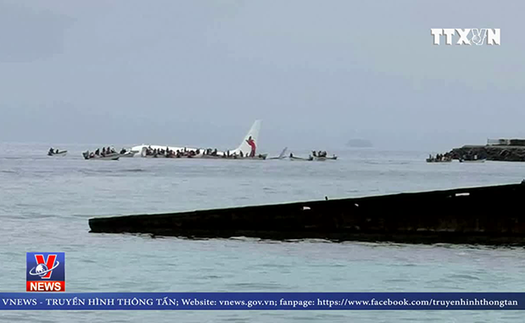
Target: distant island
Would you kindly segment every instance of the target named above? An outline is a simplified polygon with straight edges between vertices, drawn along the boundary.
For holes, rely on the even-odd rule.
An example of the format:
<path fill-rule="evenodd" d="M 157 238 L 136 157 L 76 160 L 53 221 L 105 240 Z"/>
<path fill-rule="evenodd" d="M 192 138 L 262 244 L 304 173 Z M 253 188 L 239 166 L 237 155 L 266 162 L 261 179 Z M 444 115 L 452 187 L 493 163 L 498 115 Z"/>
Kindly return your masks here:
<path fill-rule="evenodd" d="M 364 139 L 352 139 L 347 142 L 346 146 L 349 147 L 366 148 L 371 147 L 373 146 L 371 142 L 371 141 Z"/>

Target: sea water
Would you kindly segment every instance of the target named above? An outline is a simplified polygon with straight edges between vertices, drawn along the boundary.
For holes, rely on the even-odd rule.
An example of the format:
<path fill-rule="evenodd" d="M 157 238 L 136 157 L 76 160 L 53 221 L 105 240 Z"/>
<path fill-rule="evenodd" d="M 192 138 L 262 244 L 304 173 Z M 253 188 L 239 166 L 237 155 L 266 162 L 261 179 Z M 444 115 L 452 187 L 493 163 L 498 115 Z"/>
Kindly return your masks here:
<path fill-rule="evenodd" d="M 82 160 L 83 145 L 60 146 L 69 151 L 66 157 L 47 157 L 47 146 L 38 144 L 0 144 L 0 253 L 2 268 L 0 292 L 25 292 L 25 253 L 29 251 L 62 251 L 66 253 L 66 291 L 73 292 L 480 292 L 519 292 L 525 289 L 525 254 L 523 248 L 489 247 L 462 245 L 418 245 L 383 243 L 334 243 L 318 240 L 283 242 L 247 238 L 192 240 L 172 237 L 155 239 L 142 235 L 89 233 L 88 219 L 92 217 L 191 210 L 235 206 L 348 197 L 495 184 L 518 183 L 525 177 L 525 163 L 490 162 L 475 164 L 457 163 L 425 163 L 427 152 L 402 152 L 359 149 L 337 151 L 338 161 L 308 162 L 281 160 L 252 161 L 226 160 L 124 158 L 118 161 Z M 0 313 L 0 321 L 11 322 L 245 322 L 456 322 L 523 322 L 523 313 L 516 311 L 169 311 L 30 312 L 15 311 Z M 298 156 L 307 156 L 308 152 L 293 152 Z"/>

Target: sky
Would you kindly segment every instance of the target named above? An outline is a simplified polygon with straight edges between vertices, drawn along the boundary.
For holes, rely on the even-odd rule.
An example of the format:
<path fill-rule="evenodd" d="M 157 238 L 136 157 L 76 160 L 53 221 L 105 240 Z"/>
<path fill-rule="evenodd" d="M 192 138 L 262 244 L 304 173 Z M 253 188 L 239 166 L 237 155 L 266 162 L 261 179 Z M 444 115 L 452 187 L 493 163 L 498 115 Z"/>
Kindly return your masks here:
<path fill-rule="evenodd" d="M 378 148 L 443 151 L 465 144 L 484 144 L 487 138 L 525 137 L 525 39 L 522 35 L 525 26 L 523 1 L 451 1 L 249 0 L 184 1 L 180 0 L 45 1 L 0 0 L 0 141 L 56 143 L 159 144 L 236 148 L 255 119 L 263 120 L 258 146 L 274 149 L 282 147 L 321 149 L 343 147 L 352 138 L 367 138 Z M 501 46 L 434 46 L 430 28 L 484 28 L 501 29 Z"/>

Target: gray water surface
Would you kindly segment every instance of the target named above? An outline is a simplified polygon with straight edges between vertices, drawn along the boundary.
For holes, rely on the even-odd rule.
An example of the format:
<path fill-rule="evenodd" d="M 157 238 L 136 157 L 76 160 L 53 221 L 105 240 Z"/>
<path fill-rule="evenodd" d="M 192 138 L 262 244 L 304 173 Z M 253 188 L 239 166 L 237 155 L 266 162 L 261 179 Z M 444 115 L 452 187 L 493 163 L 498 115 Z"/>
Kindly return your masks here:
<path fill-rule="evenodd" d="M 220 292 L 456 292 L 519 292 L 525 289 L 525 254 L 522 248 L 500 248 L 460 245 L 412 245 L 381 243 L 333 243 L 317 240 L 285 242 L 243 238 L 198 240 L 127 235 L 89 234 L 89 217 L 189 210 L 209 208 L 335 198 L 495 184 L 518 183 L 525 177 L 525 163 L 488 162 L 481 164 L 448 163 L 440 164 L 425 164 L 426 152 L 390 152 L 371 149 L 336 151 L 341 160 L 323 162 L 150 159 L 136 158 L 113 161 L 84 161 L 80 152 L 93 147 L 72 145 L 59 147 L 70 150 L 67 157 L 46 157 L 47 146 L 36 144 L 0 144 L 0 254 L 3 260 L 0 292 L 25 292 L 25 253 L 29 251 L 64 251 L 66 255 L 66 291 L 71 292 Z M 523 314 L 517 311 L 190 311 L 44 312 L 14 312 L 0 313 L 0 320 L 7 322 L 176 322 L 351 322 L 523 322 Z M 298 156 L 309 152 L 293 152 Z"/>

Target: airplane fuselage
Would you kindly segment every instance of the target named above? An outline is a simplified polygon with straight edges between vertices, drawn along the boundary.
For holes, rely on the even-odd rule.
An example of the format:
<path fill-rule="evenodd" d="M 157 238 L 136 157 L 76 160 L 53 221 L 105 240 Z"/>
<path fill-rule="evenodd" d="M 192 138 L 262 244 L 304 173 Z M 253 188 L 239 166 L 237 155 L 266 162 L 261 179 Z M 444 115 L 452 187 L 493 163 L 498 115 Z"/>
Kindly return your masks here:
<path fill-rule="evenodd" d="M 169 150 L 177 155 L 177 151 L 182 154 L 193 152 L 192 157 L 212 157 L 233 156 L 256 157 L 256 145 L 260 128 L 260 121 L 256 120 L 246 135 L 241 143 L 237 148 L 232 150 L 220 151 L 213 148 L 209 151 L 210 147 L 201 148 L 161 145 L 149 145 L 144 144 L 132 147 L 131 150 L 137 153 L 138 156 L 147 157 L 146 155 L 151 156 L 152 151 L 164 151 Z M 146 154 L 148 150 L 150 153 Z"/>

